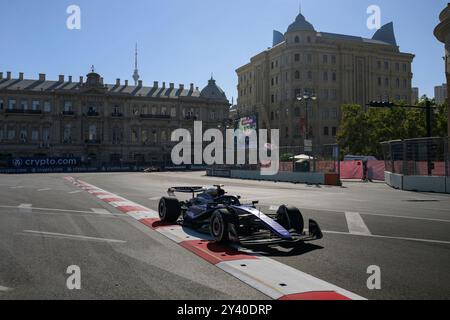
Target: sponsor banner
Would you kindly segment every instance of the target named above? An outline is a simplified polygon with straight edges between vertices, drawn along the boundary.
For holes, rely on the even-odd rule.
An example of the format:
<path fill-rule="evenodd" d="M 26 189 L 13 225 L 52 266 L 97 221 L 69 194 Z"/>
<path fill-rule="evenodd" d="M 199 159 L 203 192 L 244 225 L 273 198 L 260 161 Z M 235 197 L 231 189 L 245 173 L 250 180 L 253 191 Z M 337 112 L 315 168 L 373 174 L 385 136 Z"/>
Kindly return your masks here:
<path fill-rule="evenodd" d="M 81 164 L 81 158 L 69 157 L 71 158 L 59 157 L 51 157 L 47 158 L 15 158 L 11 159 L 9 165 L 13 168 L 41 168 L 62 167 L 73 167 L 77 166 Z"/>

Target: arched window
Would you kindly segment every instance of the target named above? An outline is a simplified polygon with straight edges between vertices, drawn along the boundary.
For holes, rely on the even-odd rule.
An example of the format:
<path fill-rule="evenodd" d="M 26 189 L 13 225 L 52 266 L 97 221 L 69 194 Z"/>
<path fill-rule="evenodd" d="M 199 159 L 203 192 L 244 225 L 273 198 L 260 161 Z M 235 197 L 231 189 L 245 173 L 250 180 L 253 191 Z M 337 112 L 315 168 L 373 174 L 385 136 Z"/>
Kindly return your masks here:
<path fill-rule="evenodd" d="M 294 41 L 295 43 L 299 43 L 300 42 L 300 38 L 297 36 L 296 36 Z"/>

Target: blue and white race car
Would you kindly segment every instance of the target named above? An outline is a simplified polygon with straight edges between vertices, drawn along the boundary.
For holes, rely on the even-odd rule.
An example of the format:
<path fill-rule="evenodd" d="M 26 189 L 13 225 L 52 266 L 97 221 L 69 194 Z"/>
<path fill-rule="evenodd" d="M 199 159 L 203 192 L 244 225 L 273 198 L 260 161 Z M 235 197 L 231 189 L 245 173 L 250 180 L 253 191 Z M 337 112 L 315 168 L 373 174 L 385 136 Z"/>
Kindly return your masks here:
<path fill-rule="evenodd" d="M 250 245 L 255 244 L 275 244 L 290 245 L 322 238 L 322 232 L 316 221 L 309 219 L 308 234 L 304 232 L 304 222 L 301 212 L 295 207 L 281 205 L 275 215 L 264 214 L 255 206 L 259 203 L 255 201 L 250 204 L 241 204 L 239 196 L 227 195 L 222 185 L 215 185 L 214 188 L 207 188 L 194 186 L 188 187 L 174 187 L 168 189 L 168 197 L 161 198 L 158 209 L 161 221 L 168 223 L 177 223 L 211 235 L 217 242 L 226 243 L 230 242 Z M 193 197 L 186 201 L 180 201 L 175 196 L 175 192 L 182 193 L 191 193 Z"/>

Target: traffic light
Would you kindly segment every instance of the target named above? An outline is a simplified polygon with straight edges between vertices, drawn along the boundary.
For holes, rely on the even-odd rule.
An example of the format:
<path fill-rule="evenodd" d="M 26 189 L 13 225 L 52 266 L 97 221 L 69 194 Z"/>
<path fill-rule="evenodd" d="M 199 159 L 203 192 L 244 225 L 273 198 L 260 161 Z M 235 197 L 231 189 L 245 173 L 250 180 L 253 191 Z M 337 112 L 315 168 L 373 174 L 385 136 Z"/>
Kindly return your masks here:
<path fill-rule="evenodd" d="M 369 104 L 370 107 L 383 108 L 391 108 L 395 106 L 396 105 L 392 102 L 386 101 L 373 101 L 369 102 Z"/>

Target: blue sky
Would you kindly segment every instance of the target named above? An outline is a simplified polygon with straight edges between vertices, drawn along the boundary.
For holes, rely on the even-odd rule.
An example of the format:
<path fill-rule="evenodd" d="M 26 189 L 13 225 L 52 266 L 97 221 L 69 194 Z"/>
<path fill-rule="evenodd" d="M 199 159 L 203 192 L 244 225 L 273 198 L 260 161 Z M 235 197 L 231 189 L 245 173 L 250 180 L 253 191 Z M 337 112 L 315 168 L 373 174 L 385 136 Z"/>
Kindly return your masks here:
<path fill-rule="evenodd" d="M 42 0 L 38 1 L 20 0 L 10 1 L 2 0 L 0 4 L 0 37 L 1 41 L 0 58 L 0 71 L 12 71 L 16 78 L 19 72 L 25 72 L 26 78 L 37 78 L 38 73 L 46 73 L 48 78 L 57 79 L 58 74 L 73 75 L 75 79 L 88 72 L 92 63 L 109 84 L 117 78 L 132 80 L 134 47 L 135 42 L 139 43 L 140 51 L 139 66 L 141 78 L 146 85 L 151 85 L 155 80 L 188 85 L 192 82 L 201 88 L 206 85 L 212 71 L 218 83 L 225 91 L 230 100 L 237 95 L 236 88 L 237 80 L 235 69 L 249 61 L 250 57 L 271 45 L 273 28 L 284 32 L 298 13 L 299 0 L 142 0 Z M 445 82 L 443 59 L 444 47 L 433 37 L 433 30 L 438 22 L 438 15 L 448 2 L 444 0 L 301 0 L 302 12 L 318 31 L 333 32 L 368 37 L 372 37 L 374 31 L 367 28 L 367 6 L 374 4 L 380 6 L 383 24 L 393 20 L 398 44 L 401 51 L 416 54 L 413 66 L 413 85 L 420 87 L 420 94 L 434 95 L 434 86 Z M 66 29 L 67 7 L 73 3 L 81 7 L 81 30 L 70 30 Z"/>

